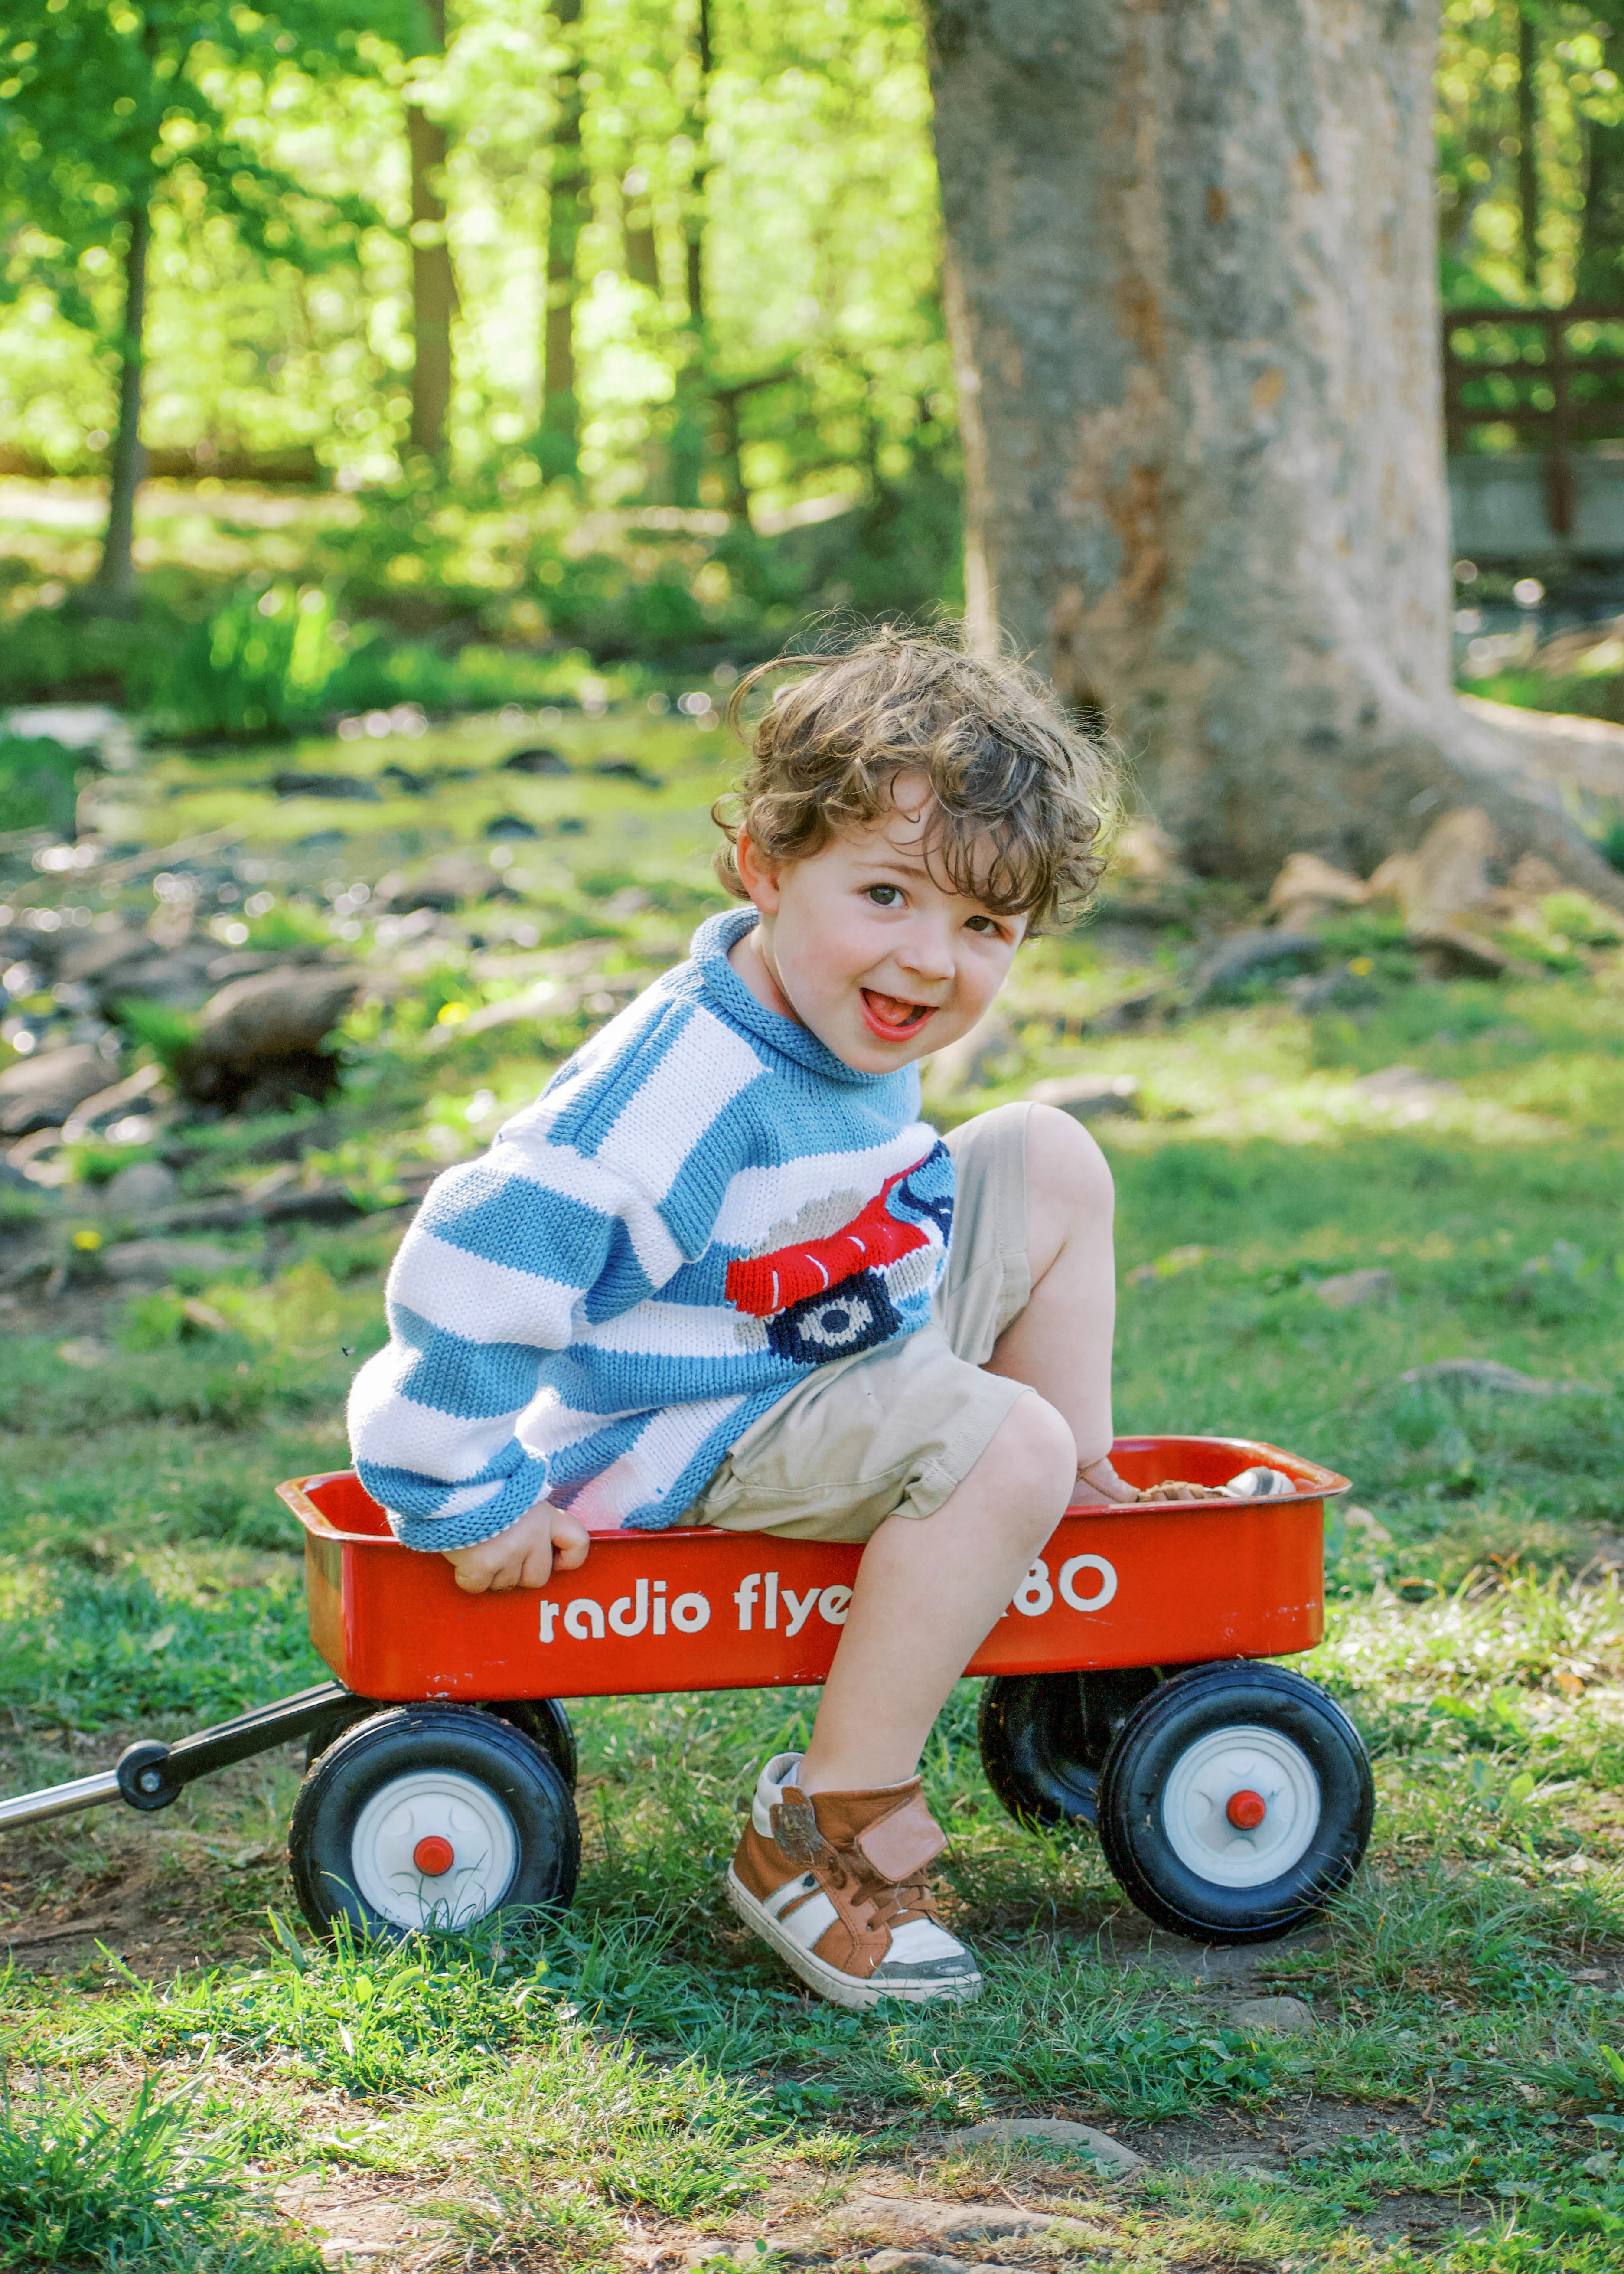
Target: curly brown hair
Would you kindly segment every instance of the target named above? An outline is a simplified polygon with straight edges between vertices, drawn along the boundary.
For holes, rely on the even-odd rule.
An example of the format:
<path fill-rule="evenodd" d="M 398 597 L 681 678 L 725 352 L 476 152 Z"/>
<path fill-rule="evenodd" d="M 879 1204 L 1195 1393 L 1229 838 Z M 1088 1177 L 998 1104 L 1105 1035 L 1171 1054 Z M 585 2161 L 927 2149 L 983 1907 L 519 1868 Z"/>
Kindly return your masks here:
<path fill-rule="evenodd" d="M 770 862 L 802 860 L 820 851 L 838 829 L 870 826 L 891 809 L 893 779 L 904 770 L 928 775 L 933 808 L 931 856 L 951 888 L 1003 915 L 1027 914 L 1034 931 L 1072 919 L 1087 905 L 1104 865 L 1099 841 L 1117 802 L 1117 767 L 1110 745 L 1068 720 L 1051 690 L 1015 660 L 971 655 L 959 625 L 922 633 L 884 627 L 834 655 L 782 656 L 751 671 L 736 687 L 726 715 L 751 752 L 743 777 L 711 810 L 728 841 L 716 855 L 717 871 L 731 893 L 746 898 L 733 847 L 741 831 Z M 802 675 L 779 688 L 748 736 L 739 723 L 747 696 L 775 674 L 793 670 Z"/>

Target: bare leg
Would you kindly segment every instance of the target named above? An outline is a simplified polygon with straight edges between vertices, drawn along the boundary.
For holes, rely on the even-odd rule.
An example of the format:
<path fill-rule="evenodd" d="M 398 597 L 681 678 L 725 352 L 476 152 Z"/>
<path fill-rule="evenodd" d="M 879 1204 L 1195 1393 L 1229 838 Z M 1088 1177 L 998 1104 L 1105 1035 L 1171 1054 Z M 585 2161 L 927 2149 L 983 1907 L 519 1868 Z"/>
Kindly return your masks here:
<path fill-rule="evenodd" d="M 1022 1577 L 1064 1511 L 1075 1478 L 1076 1447 L 1064 1419 L 1041 1398 L 1026 1396 L 1016 1404 L 967 1477 L 930 1517 L 890 1517 L 865 1547 L 844 1632 L 823 1690 L 810 1744 L 796 1777 L 801 1791 L 861 1791 L 900 1782 L 914 1775 L 925 1741 L 951 1689 L 1018 1589 Z"/>
<path fill-rule="evenodd" d="M 1053 1107 L 1034 1105 L 1026 1120 L 1027 1252 L 1034 1288 L 1026 1307 L 999 1338 L 986 1370 L 1027 1382 L 1065 1419 L 1074 1436 L 1081 1499 L 1098 1502 L 1134 1497 L 1111 1468 L 1111 1364 L 1116 1304 L 1113 1231 L 1114 1189 L 1109 1170 L 1098 1144 L 1079 1123 Z"/>

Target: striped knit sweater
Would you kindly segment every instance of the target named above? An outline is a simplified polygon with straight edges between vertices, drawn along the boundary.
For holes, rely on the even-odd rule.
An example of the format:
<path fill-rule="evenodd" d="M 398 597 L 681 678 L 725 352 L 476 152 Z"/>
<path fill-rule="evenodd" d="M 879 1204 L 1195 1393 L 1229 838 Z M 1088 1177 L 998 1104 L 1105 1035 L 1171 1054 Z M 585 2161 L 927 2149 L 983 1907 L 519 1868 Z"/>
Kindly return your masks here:
<path fill-rule="evenodd" d="M 849 1067 L 808 1031 L 761 1005 L 730 967 L 726 953 L 756 920 L 743 908 L 711 918 L 695 933 L 690 960 L 664 975 L 561 1067 L 536 1103 L 506 1124 L 484 1158 L 450 1169 L 434 1183 L 399 1252 L 387 1286 L 390 1342 L 357 1375 L 349 1411 L 359 1475 L 408 1546 L 445 1551 L 491 1538 L 545 1496 L 594 1527 L 659 1529 L 679 1522 L 730 1446 L 815 1366 L 906 1336 L 927 1321 L 951 1227 L 951 1158 L 920 1116 L 917 1071 L 871 1075 Z"/>

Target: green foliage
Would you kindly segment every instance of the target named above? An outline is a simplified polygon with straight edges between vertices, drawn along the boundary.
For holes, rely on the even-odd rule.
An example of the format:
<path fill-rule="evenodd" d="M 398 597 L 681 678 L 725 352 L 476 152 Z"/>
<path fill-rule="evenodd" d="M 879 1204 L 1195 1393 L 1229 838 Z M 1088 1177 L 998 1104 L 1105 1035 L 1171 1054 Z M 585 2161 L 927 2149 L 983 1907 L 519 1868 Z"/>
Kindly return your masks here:
<path fill-rule="evenodd" d="M 50 739 L 0 734 L 0 832 L 49 826 L 61 833 L 72 833 L 79 754 Z"/>
<path fill-rule="evenodd" d="M 321 2261 L 311 2249 L 290 2248 L 244 2216 L 246 2192 L 219 2150 L 199 2150 L 186 2136 L 195 2112 L 184 2099 L 160 2096 L 147 2079 L 122 2116 L 109 2116 L 78 2097 L 39 2092 L 25 2099 L 0 2083 L 0 2266 L 27 2274 L 48 2269 L 140 2269 L 147 2274 L 314 2274 Z"/>
<path fill-rule="evenodd" d="M 114 1006 L 114 1015 L 132 1045 L 150 1050 L 154 1060 L 173 1076 L 184 1071 L 197 1043 L 198 1023 L 195 1016 L 171 1005 L 138 997 L 123 999 Z"/>
<path fill-rule="evenodd" d="M 163 655 L 147 693 L 161 723 L 173 731 L 215 738 L 267 738 L 309 726 L 327 706 L 326 692 L 344 662 L 344 648 L 335 630 L 335 611 L 327 593 L 274 583 L 261 592 L 240 592 L 197 627 L 172 655 Z"/>

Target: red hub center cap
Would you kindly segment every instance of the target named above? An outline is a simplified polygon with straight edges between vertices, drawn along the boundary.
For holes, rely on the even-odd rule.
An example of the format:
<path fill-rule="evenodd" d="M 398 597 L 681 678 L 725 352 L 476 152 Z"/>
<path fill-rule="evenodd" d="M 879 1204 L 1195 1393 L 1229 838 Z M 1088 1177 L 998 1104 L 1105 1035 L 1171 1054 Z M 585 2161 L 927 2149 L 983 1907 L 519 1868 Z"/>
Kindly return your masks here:
<path fill-rule="evenodd" d="M 1261 1825 L 1267 1814 L 1267 1803 L 1259 1793 L 1244 1788 L 1233 1794 L 1227 1804 L 1226 1814 L 1229 1823 L 1239 1831 L 1252 1831 Z"/>
<path fill-rule="evenodd" d="M 412 1853 L 415 1867 L 425 1877 L 441 1877 L 451 1868 L 455 1859 L 454 1849 L 450 1841 L 440 1835 L 427 1835 L 417 1841 Z"/>

